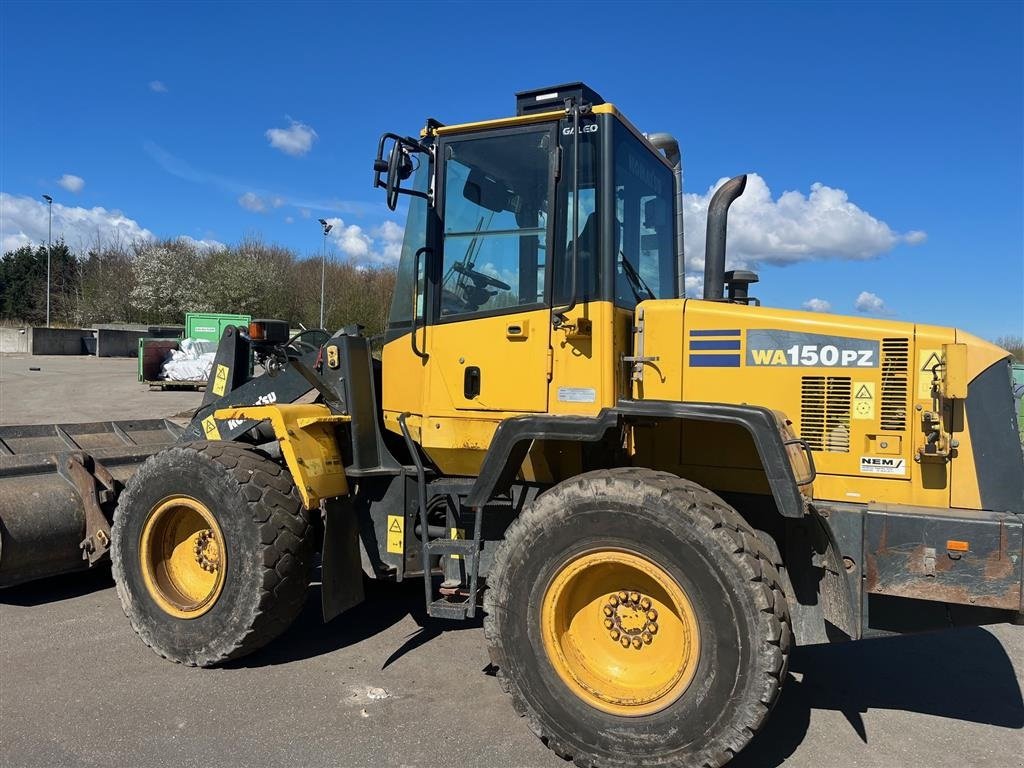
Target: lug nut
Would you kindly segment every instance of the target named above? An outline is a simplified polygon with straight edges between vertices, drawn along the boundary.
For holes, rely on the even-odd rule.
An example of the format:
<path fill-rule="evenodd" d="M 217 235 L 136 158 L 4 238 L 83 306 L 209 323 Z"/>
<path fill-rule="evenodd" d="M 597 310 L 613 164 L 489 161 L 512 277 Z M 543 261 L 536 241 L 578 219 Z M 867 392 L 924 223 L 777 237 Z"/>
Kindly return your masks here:
<path fill-rule="evenodd" d="M 618 591 L 617 597 L 620 602 L 626 602 L 628 598 L 628 594 L 624 591 L 620 591 L 619 593 Z"/>
<path fill-rule="evenodd" d="M 641 634 L 642 642 L 649 645 L 652 641 L 652 636 L 650 632 L 646 631 Z"/>
<path fill-rule="evenodd" d="M 629 596 L 630 602 L 634 603 L 638 603 L 640 600 L 640 596 L 638 592 L 630 592 Z"/>
<path fill-rule="evenodd" d="M 658 629 L 658 625 L 654 622 L 650 622 L 645 629 L 652 635 L 657 633 Z"/>
<path fill-rule="evenodd" d="M 630 641 L 629 637 L 625 636 L 623 636 L 620 640 L 622 647 L 627 648 L 630 646 Z"/>
<path fill-rule="evenodd" d="M 604 625 L 606 629 L 612 629 L 614 626 L 614 622 L 610 619 L 605 619 L 604 621 Z"/>
<path fill-rule="evenodd" d="M 616 629 L 612 629 L 610 633 L 611 638 L 615 641 L 619 640 L 620 634 L 620 632 Z"/>
<path fill-rule="evenodd" d="M 618 605 L 619 602 L 617 596 L 614 595 L 609 598 L 609 605 L 614 608 L 614 607 Z"/>
<path fill-rule="evenodd" d="M 614 612 L 612 607 L 608 606 L 604 606 L 603 611 L 604 615 L 608 617 L 612 616 Z"/>
<path fill-rule="evenodd" d="M 652 604 L 651 600 L 647 597 L 643 597 L 640 602 L 640 606 L 642 610 L 646 611 L 650 609 Z"/>
<path fill-rule="evenodd" d="M 646 615 L 648 620 L 652 621 L 656 621 L 658 616 L 657 611 L 652 609 L 653 610 L 648 610 Z"/>
<path fill-rule="evenodd" d="M 633 647 L 636 649 L 640 649 L 642 646 L 642 642 L 640 637 L 634 637 L 632 641 Z"/>

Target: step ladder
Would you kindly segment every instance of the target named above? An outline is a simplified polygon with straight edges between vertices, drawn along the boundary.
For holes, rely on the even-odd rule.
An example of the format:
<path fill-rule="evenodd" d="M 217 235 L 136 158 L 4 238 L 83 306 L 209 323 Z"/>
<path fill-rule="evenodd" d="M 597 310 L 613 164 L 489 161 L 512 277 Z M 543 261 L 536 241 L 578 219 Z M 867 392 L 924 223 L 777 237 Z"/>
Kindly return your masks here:
<path fill-rule="evenodd" d="M 422 560 L 425 600 L 428 616 L 456 620 L 470 619 L 476 617 L 479 586 L 479 568 L 482 549 L 482 504 L 473 510 L 473 538 L 429 538 L 426 474 L 418 447 L 412 439 L 405 422 L 407 414 L 402 414 L 398 421 L 415 468 L 417 481 L 418 513 L 421 532 Z M 431 557 L 441 555 L 445 573 L 445 580 L 441 586 L 442 596 L 436 597 L 434 593 L 432 570 L 430 564 Z M 464 494 L 455 489 L 449 489 L 446 494 L 459 498 Z M 464 563 L 464 568 L 453 569 L 453 563 Z M 461 510 L 461 501 L 457 506 Z"/>

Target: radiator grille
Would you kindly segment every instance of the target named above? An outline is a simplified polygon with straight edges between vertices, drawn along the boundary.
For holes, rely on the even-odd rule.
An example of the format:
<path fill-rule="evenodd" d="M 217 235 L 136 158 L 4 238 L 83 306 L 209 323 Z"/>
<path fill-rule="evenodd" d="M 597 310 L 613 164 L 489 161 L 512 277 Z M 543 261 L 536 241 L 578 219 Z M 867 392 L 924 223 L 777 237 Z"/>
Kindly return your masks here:
<path fill-rule="evenodd" d="M 880 429 L 884 431 L 902 431 L 906 430 L 909 386 L 909 339 L 889 338 L 882 341 L 880 419 Z"/>
<path fill-rule="evenodd" d="M 838 453 L 848 453 L 850 449 L 851 379 L 847 377 L 803 377 L 801 388 L 801 423 L 800 436 L 805 439 L 814 451 Z"/>

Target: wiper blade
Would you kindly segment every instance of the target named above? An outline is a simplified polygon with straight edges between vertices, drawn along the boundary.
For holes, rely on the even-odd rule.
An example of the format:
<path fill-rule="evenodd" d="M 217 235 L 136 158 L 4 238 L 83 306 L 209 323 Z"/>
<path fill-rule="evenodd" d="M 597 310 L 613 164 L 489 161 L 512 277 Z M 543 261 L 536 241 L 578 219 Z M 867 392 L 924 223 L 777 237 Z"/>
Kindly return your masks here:
<path fill-rule="evenodd" d="M 649 299 L 656 299 L 656 296 L 640 275 L 636 268 L 631 264 L 622 251 L 619 251 L 620 262 L 626 275 L 630 281 L 633 292 L 639 302 L 641 299 L 638 289 L 646 291 Z"/>

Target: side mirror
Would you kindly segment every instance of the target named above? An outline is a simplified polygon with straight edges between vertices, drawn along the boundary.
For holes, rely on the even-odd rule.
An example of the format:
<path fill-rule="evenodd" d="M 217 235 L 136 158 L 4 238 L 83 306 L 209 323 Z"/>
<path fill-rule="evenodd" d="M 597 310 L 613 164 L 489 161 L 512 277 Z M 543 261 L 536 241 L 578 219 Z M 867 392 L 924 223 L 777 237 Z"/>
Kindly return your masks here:
<path fill-rule="evenodd" d="M 968 377 L 967 345 L 960 343 L 942 344 L 943 356 L 944 360 L 940 385 L 941 394 L 944 398 L 963 400 L 967 398 Z"/>
<path fill-rule="evenodd" d="M 413 139 L 401 137 L 395 134 L 387 133 L 380 138 L 377 154 L 373 164 L 374 176 L 374 186 L 386 188 L 386 202 L 390 210 L 395 210 L 399 194 L 410 194 L 427 198 L 425 193 L 400 187 L 402 182 L 411 177 L 415 169 L 412 159 L 412 152 L 429 152 L 427 148 Z M 390 151 L 385 159 L 385 147 L 388 140 L 392 141 Z"/>

